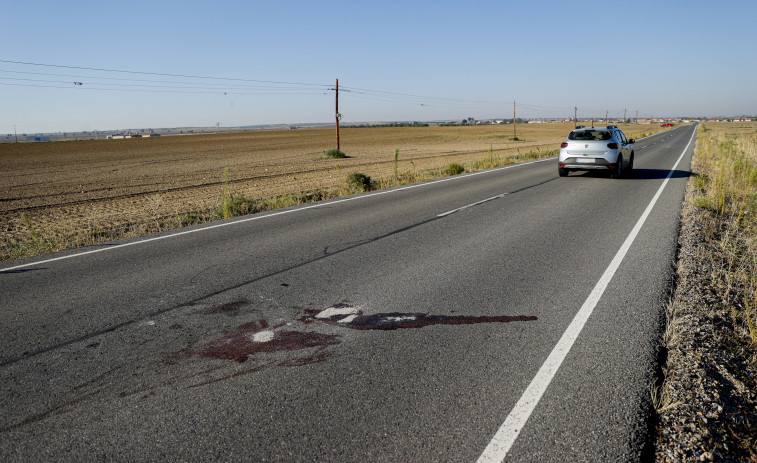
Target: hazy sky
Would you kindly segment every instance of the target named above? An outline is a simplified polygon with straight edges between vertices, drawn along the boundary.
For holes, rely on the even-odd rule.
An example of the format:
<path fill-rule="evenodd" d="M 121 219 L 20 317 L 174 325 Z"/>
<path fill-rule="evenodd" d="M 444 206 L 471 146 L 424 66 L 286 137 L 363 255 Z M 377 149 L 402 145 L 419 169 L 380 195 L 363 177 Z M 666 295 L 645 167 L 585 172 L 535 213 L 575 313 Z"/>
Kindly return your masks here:
<path fill-rule="evenodd" d="M 21 133 L 187 126 L 232 126 L 277 123 L 327 122 L 334 121 L 334 82 L 339 78 L 339 107 L 344 122 L 512 117 L 514 99 L 517 117 L 569 117 L 577 105 L 579 117 L 629 116 L 732 115 L 757 114 L 757 4 L 754 0 L 595 2 L 546 1 L 342 1 L 70 1 L 0 0 L 0 133 Z"/>

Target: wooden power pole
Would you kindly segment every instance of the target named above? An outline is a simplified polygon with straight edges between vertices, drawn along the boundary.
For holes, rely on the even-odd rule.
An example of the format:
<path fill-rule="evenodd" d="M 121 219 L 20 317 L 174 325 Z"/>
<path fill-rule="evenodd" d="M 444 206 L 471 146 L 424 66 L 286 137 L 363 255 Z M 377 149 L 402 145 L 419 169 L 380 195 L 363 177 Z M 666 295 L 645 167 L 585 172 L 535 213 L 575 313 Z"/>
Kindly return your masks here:
<path fill-rule="evenodd" d="M 514 99 L 513 106 L 513 121 L 514 133 L 513 138 L 517 138 L 516 131 L 516 124 L 517 126 L 516 117 L 516 102 Z"/>
<path fill-rule="evenodd" d="M 339 89 L 338 84 L 338 78 L 336 79 L 335 96 L 335 108 L 336 130 L 336 149 L 339 150 L 340 148 L 339 125 L 339 121 L 341 117 L 338 107 L 338 93 Z"/>

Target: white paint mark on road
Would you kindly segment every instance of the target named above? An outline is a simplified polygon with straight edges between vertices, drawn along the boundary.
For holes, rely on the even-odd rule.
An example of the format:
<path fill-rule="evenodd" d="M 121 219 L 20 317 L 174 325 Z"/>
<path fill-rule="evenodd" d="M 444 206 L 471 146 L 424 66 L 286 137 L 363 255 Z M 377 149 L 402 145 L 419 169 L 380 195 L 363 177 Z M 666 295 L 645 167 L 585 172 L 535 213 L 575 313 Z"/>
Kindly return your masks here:
<path fill-rule="evenodd" d="M 262 343 L 269 342 L 273 340 L 274 338 L 274 332 L 269 330 L 270 331 L 261 331 L 256 333 L 252 336 L 252 340 L 253 342 Z"/>
<path fill-rule="evenodd" d="M 359 312 L 357 308 L 349 307 L 329 307 L 316 315 L 315 318 L 329 319 L 335 316 L 345 315 L 346 316 L 351 315 L 355 315 Z"/>
<path fill-rule="evenodd" d="M 631 246 L 662 193 L 675 170 L 693 141 L 696 130 L 694 130 L 688 143 L 647 207 L 584 303 L 554 348 L 506 419 L 479 458 L 478 463 L 503 461 L 543 395 L 569 352 Z"/>
<path fill-rule="evenodd" d="M 473 203 L 441 214 L 437 215 L 437 218 L 445 217 L 445 216 L 473 207 L 501 198 L 509 194 L 510 193 L 502 193 L 502 194 Z"/>

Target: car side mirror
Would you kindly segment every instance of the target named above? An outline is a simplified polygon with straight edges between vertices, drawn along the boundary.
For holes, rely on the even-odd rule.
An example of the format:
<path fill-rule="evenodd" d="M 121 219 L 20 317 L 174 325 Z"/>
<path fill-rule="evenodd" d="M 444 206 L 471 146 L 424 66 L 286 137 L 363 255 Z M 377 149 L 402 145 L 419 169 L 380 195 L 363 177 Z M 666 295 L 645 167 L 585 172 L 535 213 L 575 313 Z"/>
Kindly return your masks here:
<path fill-rule="evenodd" d="M 630 139 L 629 142 L 631 144 L 635 143 L 637 141 L 634 139 Z"/>

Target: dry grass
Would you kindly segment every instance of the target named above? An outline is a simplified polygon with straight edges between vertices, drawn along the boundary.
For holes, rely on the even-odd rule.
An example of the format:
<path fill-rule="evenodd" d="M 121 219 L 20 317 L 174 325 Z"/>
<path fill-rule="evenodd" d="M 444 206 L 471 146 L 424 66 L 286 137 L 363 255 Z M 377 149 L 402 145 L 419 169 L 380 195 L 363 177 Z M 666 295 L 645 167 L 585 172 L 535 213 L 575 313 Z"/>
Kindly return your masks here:
<path fill-rule="evenodd" d="M 719 264 L 712 276 L 712 287 L 724 304 L 730 307 L 737 331 L 751 346 L 753 356 L 757 345 L 757 254 L 757 170 L 757 123 L 722 123 L 700 125 L 695 156 L 692 163 L 692 169 L 696 175 L 692 184 L 699 190 L 693 200 L 695 205 L 710 212 L 706 229 L 714 230 L 707 254 Z"/>
<path fill-rule="evenodd" d="M 165 230 L 244 213 L 251 213 L 350 193 L 344 182 L 355 171 L 370 177 L 377 188 L 418 181 L 441 175 L 444 168 L 455 162 L 469 171 L 551 155 L 571 128 L 572 124 L 529 124 L 518 126 L 518 141 L 512 141 L 512 126 L 365 128 L 343 128 L 341 135 L 341 146 L 348 159 L 324 159 L 323 152 L 334 144 L 333 129 L 273 131 L 134 139 L 10 144 L 0 144 L 0 170 L 4 173 L 0 187 L 0 261 L 88 245 Z M 661 130 L 656 126 L 630 124 L 622 127 L 629 137 L 635 138 Z"/>
<path fill-rule="evenodd" d="M 700 125 L 692 167 L 694 175 L 690 181 L 683 209 L 677 272 L 678 280 L 673 299 L 667 310 L 667 328 L 662 337 L 667 359 L 662 369 L 663 385 L 652 390 L 652 399 L 659 418 L 656 455 L 657 461 L 757 461 L 757 434 L 755 372 L 757 364 L 757 345 L 755 319 L 757 308 L 757 222 L 753 219 L 757 200 L 757 123 L 709 123 Z"/>

